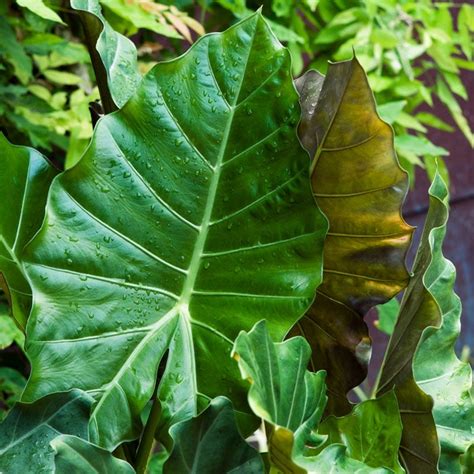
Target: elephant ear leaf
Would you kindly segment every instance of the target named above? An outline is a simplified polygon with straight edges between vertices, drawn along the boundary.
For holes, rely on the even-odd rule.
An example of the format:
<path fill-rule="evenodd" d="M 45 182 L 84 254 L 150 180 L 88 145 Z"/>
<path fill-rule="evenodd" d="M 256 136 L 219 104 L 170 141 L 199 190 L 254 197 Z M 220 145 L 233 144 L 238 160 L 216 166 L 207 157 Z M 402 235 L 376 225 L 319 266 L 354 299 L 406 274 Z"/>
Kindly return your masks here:
<path fill-rule="evenodd" d="M 311 71 L 296 83 L 300 91 L 303 114 L 299 130 L 300 139 L 312 158 L 312 187 L 317 203 L 328 219 L 330 228 L 325 242 L 323 284 L 318 288 L 315 303 L 290 333 L 304 335 L 312 346 L 312 370 L 327 370 L 328 412 L 341 416 L 351 410 L 346 395 L 348 391 L 362 382 L 366 376 L 371 344 L 364 316 L 371 307 L 385 302 L 406 287 L 409 278 L 405 265 L 405 258 L 411 239 L 413 229 L 405 223 L 401 215 L 401 207 L 407 191 L 408 181 L 406 173 L 400 168 L 393 146 L 393 129 L 377 116 L 375 102 L 364 72 L 356 58 L 352 60 L 331 65 L 321 88 L 321 75 Z"/>
<path fill-rule="evenodd" d="M 53 439 L 50 444 L 55 453 L 54 462 L 55 472 L 60 473 L 72 472 L 75 473 L 102 474 L 106 473 L 121 474 L 134 474 L 135 471 L 130 464 L 114 457 L 111 453 L 76 436 L 70 435 L 60 435 Z"/>
<path fill-rule="evenodd" d="M 249 333 L 241 332 L 235 341 L 233 355 L 238 362 L 242 377 L 250 381 L 249 404 L 255 414 L 265 421 L 270 462 L 282 472 L 292 472 L 299 473 L 306 472 L 304 468 L 308 462 L 305 457 L 312 443 L 318 445 L 321 440 L 313 434 L 317 427 L 327 402 L 324 371 L 314 373 L 306 370 L 311 352 L 309 345 L 302 337 L 292 338 L 282 343 L 273 343 L 266 328 L 265 321 L 260 321 Z"/>
<path fill-rule="evenodd" d="M 174 442 L 174 446 L 170 456 L 164 465 L 163 473 L 194 472 L 213 473 L 217 474 L 227 472 L 243 472 L 251 474 L 264 474 L 263 462 L 259 453 L 242 438 L 237 428 L 235 417 L 231 402 L 223 396 L 213 399 L 207 408 L 196 418 L 178 423 L 169 429 Z"/>
<path fill-rule="evenodd" d="M 350 414 L 340 418 L 333 416 L 326 418 L 319 428 L 318 433 L 327 435 L 327 440 L 323 446 L 339 443 L 347 446 L 346 454 L 351 458 L 361 461 L 372 467 L 384 466 L 396 473 L 403 473 L 404 469 L 400 465 L 398 458 L 399 447 L 402 433 L 402 427 L 396 395 L 392 391 L 379 398 L 365 401 L 355 406 Z"/>
<path fill-rule="evenodd" d="M 439 471 L 453 474 L 461 472 L 461 457 L 474 443 L 474 406 L 471 394 L 472 382 L 472 371 L 469 363 L 462 362 L 457 358 L 454 348 L 460 329 L 461 302 L 453 290 L 456 275 L 454 265 L 442 255 L 442 246 L 445 235 L 448 216 L 448 195 L 446 187 L 440 176 L 436 175 L 430 190 L 432 211 L 437 217 L 431 217 L 428 240 L 423 240 L 419 250 L 421 258 L 429 260 L 429 265 L 423 273 L 414 273 L 418 278 L 423 280 L 423 299 L 433 299 L 437 306 L 430 305 L 429 308 L 435 309 L 434 316 L 430 315 L 427 321 L 431 321 L 437 327 L 427 327 L 423 333 L 413 363 L 413 373 L 417 384 L 426 394 L 432 397 L 434 404 L 432 412 L 441 448 Z M 409 299 L 416 295 L 412 291 L 405 302 L 405 309 L 399 316 L 404 319 L 408 316 Z M 418 315 L 412 319 L 414 323 L 417 319 L 421 322 L 423 305 Z M 401 342 L 398 350 L 405 351 Z M 411 333 L 411 326 L 404 325 Z"/>
<path fill-rule="evenodd" d="M 440 471 L 454 474 L 461 472 L 460 457 L 465 454 L 474 443 L 474 405 L 471 393 L 472 385 L 472 371 L 469 363 L 460 361 L 457 357 L 454 348 L 460 331 L 461 301 L 453 290 L 456 274 L 454 265 L 443 256 L 442 249 L 448 216 L 446 187 L 438 175 L 432 189 L 432 194 L 437 196 L 444 206 L 444 224 L 433 229 L 430 240 L 431 262 L 424 276 L 424 282 L 426 287 L 436 301 L 441 317 L 441 325 L 437 327 L 428 327 L 423 333 L 413 363 L 414 376 L 417 383 L 424 392 L 432 397 L 434 402 L 433 413 L 441 449 L 439 465 Z"/>
<path fill-rule="evenodd" d="M 99 0 L 71 0 L 71 7 L 79 12 L 87 46 L 95 72 L 104 110 L 107 113 L 122 107 L 135 92 L 141 80 L 141 76 L 138 71 L 137 50 L 133 42 L 113 29 L 103 16 Z"/>
<path fill-rule="evenodd" d="M 0 201 L 0 267 L 0 282 L 4 288 L 11 306 L 12 314 L 18 325 L 24 329 L 31 306 L 31 289 L 24 275 L 22 259 L 22 253 L 25 246 L 39 229 L 43 219 L 48 190 L 56 171 L 40 153 L 31 148 L 12 145 L 0 132 L 0 167 L 2 171 L 0 178 L 2 197 Z"/>
<path fill-rule="evenodd" d="M 44 225 L 27 249 L 28 271 L 35 295 L 26 346 L 33 370 L 22 399 L 32 401 L 50 392 L 77 387 L 93 394 L 97 401 L 91 416 L 95 444 L 109 449 L 140 434 L 139 416 L 153 393 L 158 364 L 168 350 L 167 366 L 158 390 L 165 418 L 172 424 L 195 414 L 198 398 L 208 400 L 222 394 L 230 397 L 237 410 L 248 410 L 243 382 L 230 356 L 233 341 L 241 329 L 250 329 L 258 320 L 267 319 L 272 336 L 281 339 L 308 308 L 321 278 L 322 243 L 328 226 L 313 199 L 308 178 L 308 158 L 298 141 L 296 129 L 300 114 L 297 95 L 290 74 L 290 56 L 273 35 L 260 14 L 255 14 L 223 33 L 202 37 L 181 58 L 157 65 L 145 76 L 136 93 L 121 110 L 103 117 L 97 124 L 92 142 L 79 163 L 59 176 L 51 187 Z"/>
<path fill-rule="evenodd" d="M 460 457 L 474 441 L 472 430 L 474 419 L 474 410 L 470 394 L 471 382 L 471 368 L 456 358 L 453 347 L 459 331 L 459 322 L 461 307 L 459 299 L 453 292 L 455 272 L 452 264 L 443 257 L 442 248 L 448 215 L 448 191 L 442 179 L 437 173 L 429 190 L 430 205 L 423 232 L 413 267 L 413 276 L 403 298 L 394 331 L 389 343 L 381 371 L 378 393 L 383 393 L 394 387 L 399 403 L 404 427 L 401 446 L 401 458 L 410 472 L 437 472 L 440 440 L 441 450 L 440 468 L 448 472 L 460 472 Z"/>
<path fill-rule="evenodd" d="M 88 422 L 93 398 L 77 389 L 70 392 L 53 394 L 43 398 L 32 404 L 17 403 L 0 425 L 0 472 L 11 473 L 44 472 L 54 472 L 54 449 L 48 444 L 60 434 L 71 434 L 88 440 Z"/>

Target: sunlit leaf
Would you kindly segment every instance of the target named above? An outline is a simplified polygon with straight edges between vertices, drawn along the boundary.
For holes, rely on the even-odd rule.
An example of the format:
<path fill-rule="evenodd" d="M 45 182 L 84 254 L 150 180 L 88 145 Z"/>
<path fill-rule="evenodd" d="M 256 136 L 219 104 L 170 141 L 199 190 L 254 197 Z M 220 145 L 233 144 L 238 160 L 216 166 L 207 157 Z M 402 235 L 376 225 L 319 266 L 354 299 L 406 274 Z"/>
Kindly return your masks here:
<path fill-rule="evenodd" d="M 16 0 L 16 3 L 21 6 L 28 9 L 37 15 L 44 19 L 59 23 L 64 24 L 64 23 L 56 12 L 50 8 L 45 4 L 43 0 Z"/>

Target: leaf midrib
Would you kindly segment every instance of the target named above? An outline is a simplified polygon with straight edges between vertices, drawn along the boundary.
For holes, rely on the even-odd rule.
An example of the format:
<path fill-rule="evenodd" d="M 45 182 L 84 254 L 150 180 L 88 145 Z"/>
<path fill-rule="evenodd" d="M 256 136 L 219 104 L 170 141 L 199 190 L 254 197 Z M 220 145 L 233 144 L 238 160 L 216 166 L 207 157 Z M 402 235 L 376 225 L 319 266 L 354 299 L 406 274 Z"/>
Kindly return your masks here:
<path fill-rule="evenodd" d="M 170 320 L 177 316 L 183 317 L 189 344 L 190 356 L 193 365 L 192 374 L 195 396 L 198 394 L 195 365 L 194 345 L 192 339 L 192 332 L 191 328 L 192 318 L 189 309 L 189 305 L 197 277 L 200 264 L 202 259 L 210 225 L 222 169 L 222 165 L 233 123 L 236 108 L 245 76 L 255 36 L 254 30 L 244 67 L 242 72 L 241 79 L 232 104 L 227 103 L 230 109 L 229 117 L 224 132 L 222 141 L 213 171 L 202 221 L 191 259 L 187 274 L 180 297 L 175 306 L 152 326 L 150 331 L 140 342 L 132 352 L 124 364 L 109 383 L 100 400 L 96 406 L 91 417 L 91 421 L 95 419 L 96 414 L 105 400 L 112 387 L 117 383 L 130 364 L 130 359 L 135 357 L 153 336 Z M 210 62 L 209 68 L 212 69 Z"/>

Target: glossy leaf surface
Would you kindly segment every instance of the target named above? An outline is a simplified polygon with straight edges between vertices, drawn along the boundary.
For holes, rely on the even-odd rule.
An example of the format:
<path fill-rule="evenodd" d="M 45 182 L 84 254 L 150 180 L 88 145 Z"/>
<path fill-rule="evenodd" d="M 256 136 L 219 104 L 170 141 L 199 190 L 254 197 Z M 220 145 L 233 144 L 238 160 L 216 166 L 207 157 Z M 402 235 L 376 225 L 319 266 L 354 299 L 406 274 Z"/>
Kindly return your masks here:
<path fill-rule="evenodd" d="M 297 81 L 303 113 L 299 131 L 300 139 L 312 157 L 312 187 L 319 206 L 328 219 L 330 227 L 324 249 L 324 275 L 314 303 L 292 332 L 306 336 L 312 347 L 312 370 L 327 369 L 328 411 L 340 415 L 351 410 L 345 394 L 364 380 L 370 355 L 370 339 L 363 317 L 371 307 L 389 300 L 407 285 L 408 277 L 404 262 L 413 229 L 404 222 L 400 211 L 408 186 L 407 174 L 399 167 L 393 146 L 393 131 L 376 113 L 375 102 L 364 72 L 357 60 L 353 60 L 330 65 L 328 73 L 321 87 L 321 76 L 312 70 Z"/>
<path fill-rule="evenodd" d="M 251 474 L 261 474 L 265 472 L 260 454 L 242 438 L 237 428 L 231 402 L 223 396 L 213 399 L 207 409 L 197 417 L 190 420 L 181 422 L 171 427 L 171 435 L 174 441 L 174 448 L 163 469 L 164 474 L 171 474 L 189 472 L 212 474 L 220 474 L 226 472 L 239 472 Z"/>
<path fill-rule="evenodd" d="M 27 346 L 33 372 L 23 398 L 32 401 L 53 390 L 64 390 L 76 386 L 93 394 L 97 401 L 90 424 L 98 429 L 97 445 L 110 448 L 139 434 L 138 416 L 152 394 L 158 364 L 169 347 L 168 368 L 159 388 L 164 418 L 174 422 L 196 413 L 197 396 L 207 399 L 222 394 L 231 398 L 237 410 L 247 410 L 246 399 L 236 366 L 230 358 L 232 342 L 241 329 L 250 329 L 257 320 L 267 319 L 271 334 L 280 340 L 309 306 L 321 277 L 322 242 L 328 225 L 314 203 L 308 179 L 308 158 L 297 139 L 295 128 L 299 118 L 298 98 L 290 77 L 290 56 L 274 37 L 258 13 L 223 33 L 204 36 L 181 58 L 157 65 L 143 80 L 137 92 L 122 109 L 99 120 L 92 143 L 78 165 L 59 176 L 51 187 L 44 226 L 28 249 L 29 274 L 34 284 L 34 302 Z"/>
<path fill-rule="evenodd" d="M 71 8 L 80 11 L 81 18 L 85 32 L 87 44 L 96 73 L 96 77 L 103 102 L 111 99 L 113 103 L 103 103 L 104 109 L 108 112 L 116 107 L 120 109 L 135 92 L 141 80 L 141 76 L 138 71 L 136 47 L 131 40 L 115 31 L 103 16 L 99 0 L 71 0 Z M 104 98 L 104 91 L 108 90 L 110 97 Z M 101 68 L 100 61 L 105 69 Z"/>
<path fill-rule="evenodd" d="M 88 420 L 93 399 L 82 391 L 75 390 L 71 392 L 52 394 L 32 404 L 18 403 L 10 412 L 0 426 L 0 471 L 7 474 L 50 472 L 54 472 L 54 451 L 48 443 L 60 434 L 71 434 L 88 439 Z"/>
<path fill-rule="evenodd" d="M 440 176 L 436 175 L 430 190 L 430 205 L 413 268 L 413 276 L 403 298 L 395 328 L 390 340 L 382 367 L 378 393 L 385 393 L 394 387 L 399 403 L 404 428 L 403 432 L 400 455 L 403 462 L 409 472 L 420 472 L 433 473 L 437 472 L 439 453 L 438 438 L 432 412 L 433 402 L 432 398 L 416 384 L 413 371 L 413 357 L 422 337 L 423 331 L 430 326 L 438 327 L 443 319 L 442 308 L 451 307 L 456 311 L 455 296 L 450 294 L 453 276 L 450 267 L 441 256 L 441 246 L 446 226 L 448 197 L 446 188 Z M 431 354 L 430 359 L 433 366 L 432 370 L 444 370 L 449 361 Z M 439 293 L 436 297 L 433 291 L 440 292 L 449 297 L 445 301 L 437 300 Z M 454 392 L 449 398 L 454 401 L 453 397 L 458 397 L 463 394 Z M 426 366 L 419 374 L 426 374 Z M 422 354 L 420 361 L 427 356 Z M 434 388 L 435 384 L 428 388 Z"/>
<path fill-rule="evenodd" d="M 324 449 L 321 454 L 317 456 L 316 461 L 312 469 L 310 470 L 311 474 L 326 474 L 330 473 L 341 474 L 388 474 L 394 472 L 385 468 L 374 468 L 367 465 L 360 461 L 353 459 L 347 455 L 347 449 L 345 446 L 338 444 L 334 444 Z"/>
<path fill-rule="evenodd" d="M 464 454 L 474 442 L 474 406 L 471 394 L 472 384 L 472 371 L 469 363 L 460 361 L 457 357 L 454 349 L 460 330 L 461 302 L 453 290 L 456 274 L 454 265 L 442 255 L 442 246 L 445 235 L 448 216 L 448 194 L 445 186 L 438 174 L 435 178 L 430 193 L 437 200 L 434 204 L 439 208 L 440 217 L 431 232 L 429 242 L 431 254 L 431 262 L 423 277 L 425 287 L 435 300 L 441 316 L 441 324 L 439 328 L 430 327 L 424 331 L 413 362 L 414 377 L 418 385 L 424 392 L 432 397 L 434 402 L 433 415 L 441 448 L 439 467 L 441 473 L 461 473 L 460 456 Z"/>
<path fill-rule="evenodd" d="M 305 457 L 309 448 L 321 441 L 314 434 L 323 413 L 327 399 L 325 392 L 324 372 L 314 373 L 306 370 L 311 353 L 308 343 L 301 337 L 296 337 L 281 343 L 273 343 L 266 328 L 265 321 L 260 321 L 249 333 L 241 332 L 235 342 L 233 354 L 239 365 L 242 377 L 250 381 L 249 404 L 254 412 L 267 423 L 267 439 L 270 461 L 275 467 L 283 472 L 306 472 L 304 468 L 309 462 Z"/>
<path fill-rule="evenodd" d="M 108 474 L 132 474 L 135 472 L 131 465 L 126 462 L 116 458 L 109 452 L 82 439 L 72 435 L 59 435 L 49 443 L 54 451 L 54 460 L 55 472 L 61 473 Z"/>
<path fill-rule="evenodd" d="M 332 416 L 326 418 L 319 428 L 318 433 L 329 435 L 325 445 L 340 443 L 347 446 L 346 455 L 352 458 L 363 462 L 369 466 L 376 467 L 384 466 L 397 473 L 404 472 L 398 461 L 398 454 L 402 431 L 402 427 L 396 395 L 391 392 L 377 399 L 365 401 L 355 406 L 350 414 L 340 418 Z"/>
<path fill-rule="evenodd" d="M 24 275 L 21 259 L 24 247 L 39 228 L 43 219 L 48 190 L 56 171 L 40 153 L 28 147 L 12 145 L 0 132 L 0 188 L 3 194 L 0 203 L 0 285 L 2 281 L 2 274 L 6 284 L 5 290 L 10 301 L 12 313 L 17 322 L 21 327 L 25 327 L 31 304 L 31 289 Z"/>

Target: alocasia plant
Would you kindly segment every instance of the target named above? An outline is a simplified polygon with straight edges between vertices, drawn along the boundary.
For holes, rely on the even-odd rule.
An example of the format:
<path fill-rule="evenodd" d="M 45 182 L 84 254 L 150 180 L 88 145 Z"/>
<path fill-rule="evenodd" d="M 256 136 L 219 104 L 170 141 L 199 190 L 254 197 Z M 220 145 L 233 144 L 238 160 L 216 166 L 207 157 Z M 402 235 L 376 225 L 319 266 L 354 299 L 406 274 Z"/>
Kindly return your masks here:
<path fill-rule="evenodd" d="M 368 329 L 362 318 L 372 306 L 385 302 L 405 287 L 409 278 L 404 262 L 413 229 L 405 223 L 400 211 L 408 186 L 408 176 L 399 166 L 393 146 L 393 130 L 378 117 L 373 97 L 364 72 L 355 57 L 349 61 L 331 64 L 326 78 L 312 70 L 296 81 L 301 94 L 302 116 L 299 133 L 302 143 L 312 158 L 311 169 L 312 186 L 316 200 L 328 219 L 330 226 L 324 249 L 324 277 L 312 307 L 298 323 L 293 332 L 303 334 L 313 347 L 312 368 L 328 370 L 329 411 L 341 415 L 350 410 L 345 394 L 364 380 L 371 351 Z"/>
<path fill-rule="evenodd" d="M 321 249 L 327 223 L 313 201 L 307 175 L 309 161 L 294 132 L 299 119 L 298 98 L 291 79 L 289 54 L 277 41 L 258 14 L 220 35 L 207 36 L 195 44 L 186 55 L 172 62 L 159 64 L 145 77 L 135 95 L 120 111 L 105 117 L 97 124 L 92 142 L 78 165 L 62 174 L 51 186 L 44 225 L 24 255 L 34 294 L 27 347 L 33 370 L 22 399 L 32 402 L 50 392 L 78 387 L 93 394 L 97 401 L 90 421 L 97 429 L 97 443 L 110 449 L 139 434 L 138 417 L 151 395 L 159 362 L 169 347 L 168 367 L 158 396 L 165 402 L 173 395 L 165 410 L 174 421 L 195 413 L 198 396 L 228 395 L 239 409 L 245 410 L 235 366 L 228 356 L 238 331 L 265 317 L 274 336 L 281 339 L 311 302 L 320 277 Z M 114 423 L 112 414 L 119 406 L 124 415 Z M 277 104 L 267 100 L 273 94 L 282 96 Z M 252 133 L 241 134 L 244 126 L 253 125 Z M 120 213 L 109 212 L 120 205 Z"/>
<path fill-rule="evenodd" d="M 222 33 L 203 36 L 182 57 L 157 65 L 142 78 L 135 69 L 135 46 L 116 33 L 102 18 L 98 2 L 74 0 L 71 7 L 81 12 L 106 115 L 96 123 L 93 138 L 78 163 L 59 175 L 35 150 L 14 146 L 0 137 L 1 182 L 5 191 L 0 210 L 1 266 L 15 319 L 26 332 L 25 349 L 33 367 L 20 401 L 0 424 L 0 467 L 3 472 L 119 472 L 368 473 L 434 472 L 438 469 L 458 472 L 470 463 L 474 412 L 469 394 L 471 370 L 456 359 L 452 346 L 458 333 L 459 303 L 452 291 L 453 271 L 440 252 L 447 218 L 447 196 L 438 175 L 431 191 L 433 203 L 412 276 L 403 263 L 413 233 L 399 212 L 408 186 L 406 176 L 395 158 L 392 129 L 378 117 L 365 74 L 356 59 L 331 66 L 326 79 L 314 71 L 293 82 L 289 52 L 277 41 L 259 11 Z M 351 406 L 346 394 L 365 378 L 371 345 L 363 317 L 369 308 L 390 299 L 408 285 L 381 374 L 377 398 Z M 259 447 L 251 446 L 245 439 L 261 422 Z M 440 360 L 436 370 L 428 364 L 431 353 Z M 424 412 L 415 412 L 421 399 Z"/>

